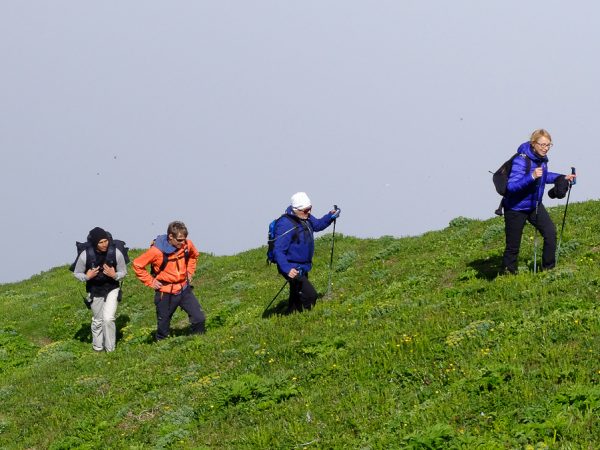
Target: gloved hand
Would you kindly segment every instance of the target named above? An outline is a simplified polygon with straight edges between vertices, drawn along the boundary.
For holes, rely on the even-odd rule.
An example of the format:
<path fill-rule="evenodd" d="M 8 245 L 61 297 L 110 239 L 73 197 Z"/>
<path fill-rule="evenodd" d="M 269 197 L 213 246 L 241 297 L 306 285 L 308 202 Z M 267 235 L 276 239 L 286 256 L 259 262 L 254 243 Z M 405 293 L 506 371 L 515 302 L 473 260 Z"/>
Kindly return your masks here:
<path fill-rule="evenodd" d="M 548 194 L 550 198 L 554 199 L 556 198 L 561 199 L 565 197 L 568 191 L 569 187 L 569 182 L 564 175 L 561 175 L 555 180 L 554 187 L 549 190 Z"/>
<path fill-rule="evenodd" d="M 332 221 L 338 218 L 341 212 L 341 208 L 337 207 L 337 205 L 335 205 L 334 209 L 330 211 Z"/>

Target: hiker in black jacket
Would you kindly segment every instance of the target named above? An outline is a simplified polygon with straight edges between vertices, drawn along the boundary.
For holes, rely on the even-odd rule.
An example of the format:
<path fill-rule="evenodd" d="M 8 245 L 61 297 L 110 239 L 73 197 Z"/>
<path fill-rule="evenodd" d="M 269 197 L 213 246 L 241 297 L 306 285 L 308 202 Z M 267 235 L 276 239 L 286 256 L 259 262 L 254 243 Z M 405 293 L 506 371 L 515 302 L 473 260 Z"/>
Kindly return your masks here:
<path fill-rule="evenodd" d="M 110 235 L 103 228 L 96 227 L 89 232 L 88 239 L 89 246 L 79 254 L 75 263 L 74 276 L 81 281 L 86 283 L 87 299 L 86 303 L 93 313 L 93 318 L 91 323 L 92 341 L 92 346 L 94 350 L 99 352 L 105 350 L 109 352 L 114 351 L 116 343 L 116 332 L 115 317 L 120 293 L 119 281 L 125 277 L 127 271 L 125 258 L 121 251 L 113 244 Z"/>

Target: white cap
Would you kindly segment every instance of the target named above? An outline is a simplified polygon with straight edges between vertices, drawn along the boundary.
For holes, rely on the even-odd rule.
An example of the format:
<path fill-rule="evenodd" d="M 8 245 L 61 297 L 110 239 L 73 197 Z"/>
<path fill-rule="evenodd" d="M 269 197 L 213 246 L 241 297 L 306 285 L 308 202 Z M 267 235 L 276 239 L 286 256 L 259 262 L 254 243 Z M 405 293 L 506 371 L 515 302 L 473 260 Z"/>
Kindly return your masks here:
<path fill-rule="evenodd" d="M 312 205 L 310 200 L 306 193 L 304 192 L 296 192 L 291 198 L 291 204 L 292 208 L 297 209 L 304 209 L 309 207 Z"/>

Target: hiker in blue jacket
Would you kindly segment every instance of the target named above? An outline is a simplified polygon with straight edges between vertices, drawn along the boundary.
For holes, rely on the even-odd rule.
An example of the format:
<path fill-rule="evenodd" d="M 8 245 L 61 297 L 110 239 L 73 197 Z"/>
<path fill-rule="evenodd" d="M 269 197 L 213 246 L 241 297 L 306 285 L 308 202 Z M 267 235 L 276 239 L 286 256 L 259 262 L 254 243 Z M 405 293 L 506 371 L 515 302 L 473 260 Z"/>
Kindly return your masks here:
<path fill-rule="evenodd" d="M 297 192 L 291 198 L 291 204 L 286 210 L 285 214 L 277 221 L 275 229 L 274 257 L 279 273 L 290 283 L 290 294 L 288 308 L 288 313 L 296 311 L 309 310 L 316 304 L 317 292 L 308 279 L 308 274 L 312 267 L 312 260 L 314 252 L 314 240 L 313 233 L 326 229 L 340 215 L 340 208 L 332 210 L 321 218 L 317 218 L 311 215 L 312 205 L 310 200 L 305 192 Z"/>
<path fill-rule="evenodd" d="M 548 171 L 548 161 L 547 154 L 553 145 L 550 134 L 544 128 L 533 131 L 529 141 L 520 145 L 517 151 L 521 156 L 514 158 L 507 185 L 507 192 L 503 199 L 505 223 L 506 245 L 503 257 L 503 266 L 505 271 L 509 273 L 516 273 L 518 269 L 517 263 L 523 229 L 527 220 L 542 234 L 544 242 L 542 256 L 542 270 L 552 269 L 555 265 L 556 257 L 556 228 L 542 202 L 546 184 L 555 183 L 559 177 L 563 177 L 570 182 L 575 178 L 575 174 L 563 175 Z M 531 160 L 529 165 L 527 159 Z"/>

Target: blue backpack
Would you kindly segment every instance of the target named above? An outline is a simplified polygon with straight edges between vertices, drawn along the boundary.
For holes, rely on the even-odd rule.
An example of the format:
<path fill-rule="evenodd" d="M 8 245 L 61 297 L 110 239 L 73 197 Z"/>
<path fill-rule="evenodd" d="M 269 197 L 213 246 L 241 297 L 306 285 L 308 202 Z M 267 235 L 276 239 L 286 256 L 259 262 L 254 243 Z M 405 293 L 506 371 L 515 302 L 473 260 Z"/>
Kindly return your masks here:
<path fill-rule="evenodd" d="M 274 255 L 274 249 L 275 241 L 280 237 L 290 232 L 295 231 L 293 238 L 293 240 L 298 240 L 298 229 L 301 225 L 300 218 L 294 215 L 282 214 L 280 217 L 274 220 L 269 224 L 268 231 L 267 264 L 276 263 Z M 275 231 L 278 221 L 285 217 L 295 225 L 283 234 L 276 235 Z"/>

